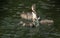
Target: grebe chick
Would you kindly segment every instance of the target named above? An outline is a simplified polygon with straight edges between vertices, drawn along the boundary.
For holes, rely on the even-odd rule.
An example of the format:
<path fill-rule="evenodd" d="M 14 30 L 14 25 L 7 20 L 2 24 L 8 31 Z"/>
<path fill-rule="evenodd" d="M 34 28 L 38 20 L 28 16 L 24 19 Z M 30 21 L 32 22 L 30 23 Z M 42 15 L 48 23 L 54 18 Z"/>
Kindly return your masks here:
<path fill-rule="evenodd" d="M 45 20 L 42 20 L 41 19 L 40 24 L 44 25 L 48 25 L 49 26 L 53 24 L 55 22 L 53 20 L 43 19 Z"/>

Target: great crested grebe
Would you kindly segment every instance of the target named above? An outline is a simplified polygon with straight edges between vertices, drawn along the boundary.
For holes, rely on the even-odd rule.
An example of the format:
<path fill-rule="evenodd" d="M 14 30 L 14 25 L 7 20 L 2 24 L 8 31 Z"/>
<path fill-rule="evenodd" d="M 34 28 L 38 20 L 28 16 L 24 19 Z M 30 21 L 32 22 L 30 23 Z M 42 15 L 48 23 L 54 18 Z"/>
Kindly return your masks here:
<path fill-rule="evenodd" d="M 36 12 L 35 9 L 35 4 L 33 4 L 31 8 L 32 11 L 25 13 L 23 10 L 23 14 L 22 12 L 20 16 L 21 16 L 21 18 L 28 20 L 32 20 L 34 22 L 37 18 Z"/>
<path fill-rule="evenodd" d="M 37 18 L 37 15 L 35 10 L 36 8 L 35 9 L 36 4 L 34 4 L 31 6 L 31 10 L 27 11 L 28 12 L 23 11 L 20 15 L 21 18 L 23 19 L 33 21 L 31 22 L 25 23 L 27 22 L 23 23 L 23 26 L 31 26 L 31 27 L 35 25 L 35 23 L 34 23 Z"/>

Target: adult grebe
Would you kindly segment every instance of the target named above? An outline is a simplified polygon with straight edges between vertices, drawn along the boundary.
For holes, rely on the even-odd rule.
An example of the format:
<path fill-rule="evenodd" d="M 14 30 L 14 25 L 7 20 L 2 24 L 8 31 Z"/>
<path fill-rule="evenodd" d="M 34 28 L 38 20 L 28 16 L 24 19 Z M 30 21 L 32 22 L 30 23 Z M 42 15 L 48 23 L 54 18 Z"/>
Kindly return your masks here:
<path fill-rule="evenodd" d="M 37 5 L 33 4 L 31 8 L 32 11 L 30 12 L 26 12 L 28 13 L 23 12 L 20 16 L 21 16 L 21 18 L 28 20 L 32 20 L 34 22 L 37 18 L 36 11 L 35 10 L 35 6 Z"/>
<path fill-rule="evenodd" d="M 34 22 L 37 18 L 36 11 L 35 12 L 36 5 L 34 3 L 31 8 L 32 8 L 32 15 L 33 17 L 32 18 Z"/>
<path fill-rule="evenodd" d="M 31 22 L 25 23 L 27 22 L 23 23 L 23 26 L 32 26 L 30 27 L 35 26 L 35 22 L 37 18 L 37 15 L 35 10 L 36 8 L 35 9 L 36 4 L 34 4 L 31 6 L 31 10 L 26 12 L 22 11 L 24 12 L 20 14 L 20 17 L 23 19 L 29 20 L 33 22 Z"/>

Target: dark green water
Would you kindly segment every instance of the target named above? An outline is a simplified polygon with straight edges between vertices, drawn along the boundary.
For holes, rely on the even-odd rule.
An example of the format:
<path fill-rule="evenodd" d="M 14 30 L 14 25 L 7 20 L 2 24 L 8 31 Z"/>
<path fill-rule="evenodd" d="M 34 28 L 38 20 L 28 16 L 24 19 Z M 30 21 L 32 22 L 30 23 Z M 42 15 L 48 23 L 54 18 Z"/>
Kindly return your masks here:
<path fill-rule="evenodd" d="M 0 5 L 1 5 L 0 9 L 1 7 L 0 12 L 1 10 L 0 15 L 0 38 L 60 38 L 60 15 L 59 11 L 60 13 L 60 8 L 59 1 L 52 0 L 48 1 L 50 0 L 4 0 L 6 1 L 1 0 L 0 2 L 1 4 Z M 17 24 L 22 20 L 19 15 L 21 14 L 23 10 L 26 10 L 27 12 L 28 8 L 30 8 L 32 4 L 36 4 L 36 11 L 39 17 L 40 15 L 41 19 L 53 19 L 54 21 L 54 25 L 49 26 L 45 25 L 42 26 L 41 24 L 39 27 L 30 28 L 32 27 L 23 27 L 20 25 Z"/>

